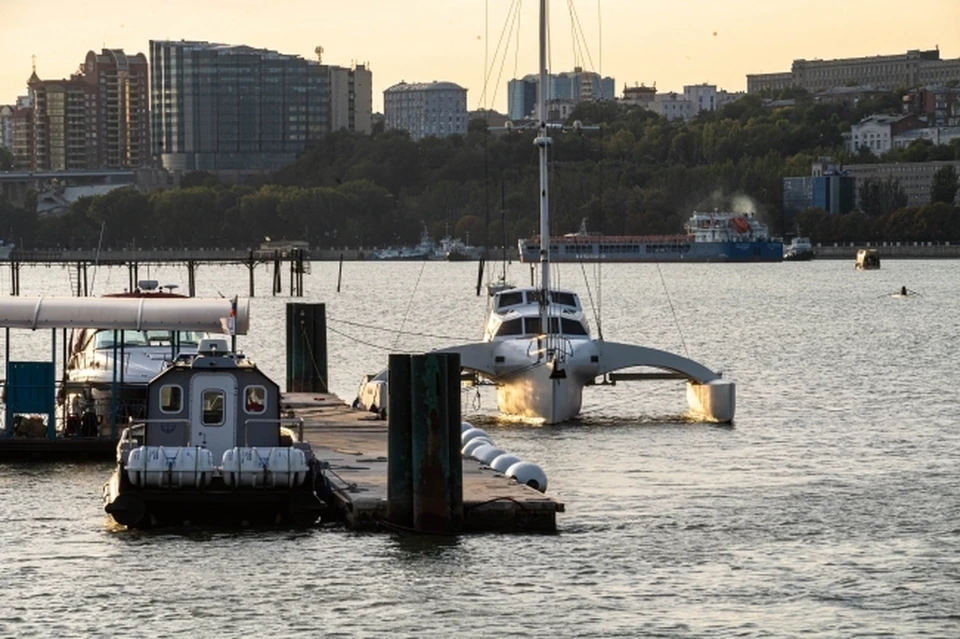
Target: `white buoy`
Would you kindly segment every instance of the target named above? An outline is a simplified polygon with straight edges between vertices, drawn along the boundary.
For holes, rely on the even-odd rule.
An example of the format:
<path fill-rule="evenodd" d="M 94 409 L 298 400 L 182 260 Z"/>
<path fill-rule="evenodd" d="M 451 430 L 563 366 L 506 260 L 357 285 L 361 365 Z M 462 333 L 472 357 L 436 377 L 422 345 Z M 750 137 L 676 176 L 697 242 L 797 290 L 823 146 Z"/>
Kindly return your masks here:
<path fill-rule="evenodd" d="M 461 434 L 473 428 L 475 427 L 470 423 L 465 421 L 464 421 L 461 424 Z"/>
<path fill-rule="evenodd" d="M 484 437 L 490 439 L 486 432 L 481 429 L 476 428 L 472 428 L 468 430 L 461 433 L 461 444 L 464 445 L 469 441 L 474 438 L 479 437 Z"/>
<path fill-rule="evenodd" d="M 479 447 L 483 445 L 493 445 L 486 437 L 478 437 L 473 439 L 472 439 L 463 446 L 461 450 L 463 456 L 471 457 L 473 452 Z"/>
<path fill-rule="evenodd" d="M 539 466 L 533 463 L 521 461 L 510 466 L 504 473 L 506 476 L 514 479 L 519 483 L 529 486 L 541 492 L 545 492 L 547 485 L 547 479 L 545 474 Z"/>
<path fill-rule="evenodd" d="M 523 461 L 517 456 L 510 453 L 505 453 L 498 456 L 489 464 L 491 468 L 501 473 L 505 473 L 509 467 L 521 461 Z"/>
<path fill-rule="evenodd" d="M 488 465 L 498 456 L 504 454 L 505 451 L 491 444 L 486 444 L 473 449 L 471 456 L 482 463 Z"/>

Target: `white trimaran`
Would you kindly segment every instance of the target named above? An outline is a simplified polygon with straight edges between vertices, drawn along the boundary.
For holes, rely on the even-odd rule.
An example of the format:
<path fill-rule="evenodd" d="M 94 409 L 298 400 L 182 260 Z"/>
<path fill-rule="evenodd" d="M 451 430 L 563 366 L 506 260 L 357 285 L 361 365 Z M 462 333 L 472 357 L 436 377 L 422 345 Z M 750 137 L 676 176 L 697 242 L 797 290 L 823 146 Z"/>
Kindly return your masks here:
<path fill-rule="evenodd" d="M 483 342 L 442 349 L 460 354 L 462 367 L 494 383 L 498 391 L 498 407 L 501 413 L 546 423 L 560 423 L 576 417 L 581 410 L 583 389 L 599 376 L 626 368 L 651 367 L 678 374 L 688 380 L 688 399 L 692 414 L 723 422 L 733 421 L 735 406 L 735 385 L 699 363 L 664 351 L 591 338 L 578 295 L 571 291 L 551 288 L 550 242 L 542 242 L 540 249 L 540 287 L 516 288 L 497 293 L 493 298 Z M 539 31 L 538 135 L 535 142 L 539 150 L 540 208 L 540 238 L 549 238 L 548 150 L 551 145 L 546 119 L 547 53 L 547 0 L 540 0 Z"/>

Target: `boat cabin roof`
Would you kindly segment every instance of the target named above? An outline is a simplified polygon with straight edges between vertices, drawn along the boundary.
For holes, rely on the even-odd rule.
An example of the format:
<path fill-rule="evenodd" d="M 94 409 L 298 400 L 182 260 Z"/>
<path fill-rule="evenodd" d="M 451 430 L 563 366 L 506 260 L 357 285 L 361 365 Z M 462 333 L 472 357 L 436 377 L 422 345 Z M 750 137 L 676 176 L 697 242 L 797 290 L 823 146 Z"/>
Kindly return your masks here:
<path fill-rule="evenodd" d="M 543 291 L 538 288 L 529 287 L 509 289 L 498 293 L 494 296 L 494 310 L 499 313 L 504 313 L 524 305 L 539 305 Z M 549 290 L 548 295 L 549 304 L 566 308 L 580 312 L 582 309 L 578 295 L 572 291 L 562 290 Z"/>

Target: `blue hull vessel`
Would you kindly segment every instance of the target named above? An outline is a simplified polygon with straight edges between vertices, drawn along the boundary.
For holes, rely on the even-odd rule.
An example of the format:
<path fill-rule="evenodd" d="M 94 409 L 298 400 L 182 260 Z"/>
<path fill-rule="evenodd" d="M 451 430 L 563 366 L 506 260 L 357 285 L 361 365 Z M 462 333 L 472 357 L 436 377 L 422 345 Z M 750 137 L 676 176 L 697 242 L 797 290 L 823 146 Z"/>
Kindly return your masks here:
<path fill-rule="evenodd" d="M 729 213 L 725 212 L 699 213 L 695 212 L 686 225 L 687 234 L 659 236 L 613 236 L 587 232 L 584 223 L 579 232 L 550 238 L 550 262 L 781 262 L 783 258 L 783 242 L 769 238 L 768 229 L 751 214 Z M 520 262 L 537 264 L 540 260 L 540 237 L 536 236 L 527 239 L 521 239 L 518 243 Z"/>

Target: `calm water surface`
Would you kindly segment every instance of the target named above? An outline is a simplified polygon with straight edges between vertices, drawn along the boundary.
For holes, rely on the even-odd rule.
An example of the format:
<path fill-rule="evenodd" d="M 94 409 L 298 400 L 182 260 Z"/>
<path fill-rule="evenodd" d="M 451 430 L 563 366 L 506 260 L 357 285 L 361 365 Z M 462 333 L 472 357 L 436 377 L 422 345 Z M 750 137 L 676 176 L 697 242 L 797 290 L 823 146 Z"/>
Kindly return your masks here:
<path fill-rule="evenodd" d="M 587 388 L 581 423 L 539 428 L 495 422 L 493 393 L 465 394 L 464 412 L 491 432 L 499 446 L 541 464 L 549 476 L 548 493 L 567 504 L 556 536 L 476 536 L 442 540 L 353 533 L 330 527 L 302 532 L 185 530 L 146 533 L 115 530 L 103 514 L 99 488 L 111 470 L 110 464 L 0 465 L 0 636 L 285 636 L 820 637 L 960 637 L 960 439 L 956 406 L 959 261 L 885 261 L 880 272 L 855 272 L 852 261 L 743 265 L 616 265 L 601 270 L 602 327 L 605 338 L 686 353 L 738 382 L 738 418 L 732 428 L 684 421 L 685 389 L 672 381 Z M 336 294 L 336 263 L 314 263 L 303 300 L 328 304 L 331 389 L 352 400 L 361 375 L 384 367 L 389 350 L 422 351 L 480 337 L 486 299 L 475 297 L 476 264 L 345 264 L 343 290 Z M 256 297 L 252 303 L 252 332 L 240 344 L 272 377 L 283 383 L 284 297 Z M 199 295 L 247 293 L 246 271 L 229 267 L 203 267 L 198 274 Z M 68 272 L 40 267 L 22 271 L 23 294 L 68 294 Z M 49 357 L 49 333 L 15 332 L 11 346 L 17 359 Z M 598 297 L 595 269 L 565 266 L 559 284 Z M 97 294 L 123 289 L 127 271 L 101 268 L 94 285 Z M 185 285 L 186 271 L 166 268 L 149 276 Z M 530 280 L 526 267 L 516 264 L 508 272 L 515 284 Z M 903 284 L 922 293 L 921 297 L 890 298 Z M 270 274 L 260 269 L 257 290 L 269 296 Z M 0 294 L 9 293 L 9 271 L 1 269 Z"/>

